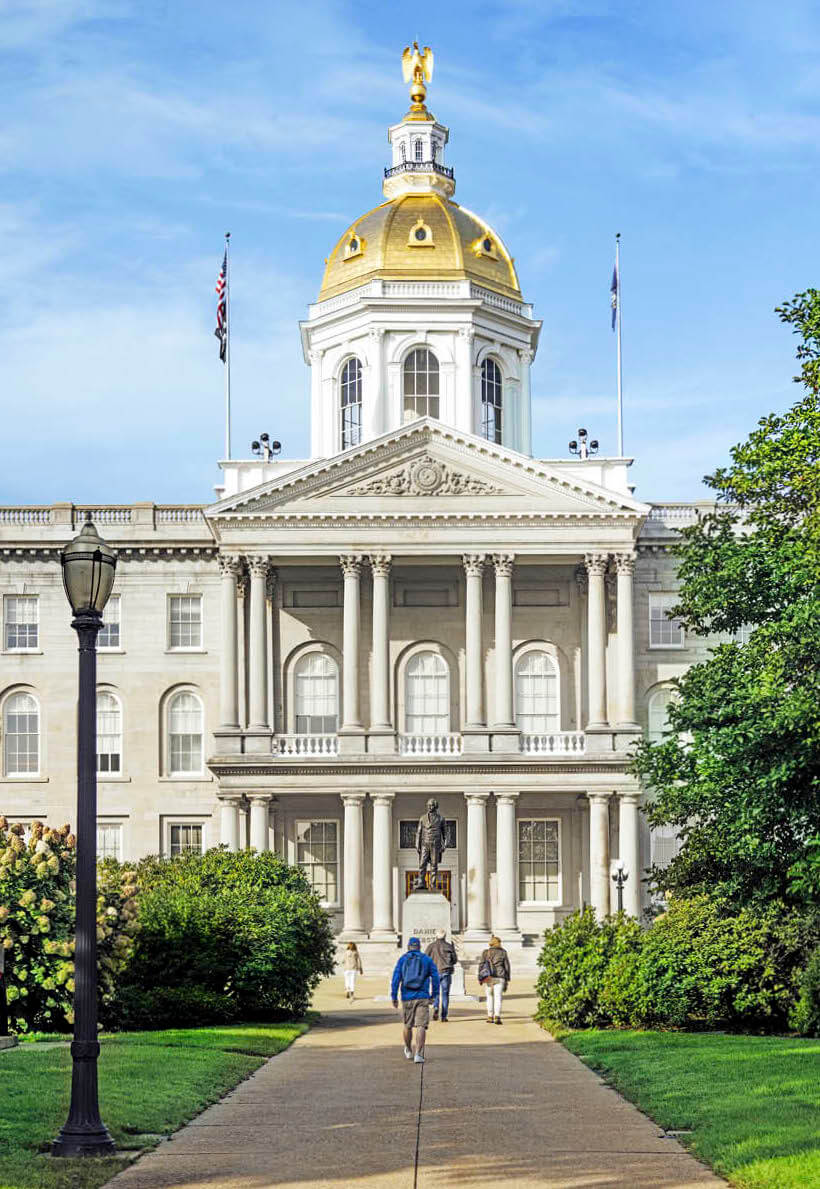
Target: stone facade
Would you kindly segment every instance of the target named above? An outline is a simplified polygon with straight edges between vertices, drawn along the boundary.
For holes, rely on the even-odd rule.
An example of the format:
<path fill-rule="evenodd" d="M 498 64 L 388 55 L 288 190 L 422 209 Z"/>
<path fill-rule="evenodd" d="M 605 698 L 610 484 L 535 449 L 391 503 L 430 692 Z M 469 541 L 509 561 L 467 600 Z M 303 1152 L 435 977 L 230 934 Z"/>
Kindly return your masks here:
<path fill-rule="evenodd" d="M 466 960 L 478 954 L 493 928 L 523 963 L 534 960 L 542 930 L 586 902 L 604 915 L 611 907 L 610 859 L 620 856 L 629 868 L 624 907 L 635 914 L 646 900 L 638 877 L 654 854 L 627 759 L 641 729 L 659 729 L 669 682 L 701 655 L 664 614 L 677 584 L 668 548 L 678 527 L 700 513 L 696 505 L 645 505 L 631 494 L 627 458 L 533 459 L 529 444 L 529 369 L 541 327 L 521 298 L 511 258 L 485 225 L 478 245 L 468 239 L 477 217 L 448 214 L 462 275 L 435 274 L 434 241 L 397 276 L 395 238 L 408 243 L 399 205 L 380 227 L 380 255 L 368 264 L 376 230 L 345 248 L 367 274 L 357 287 L 337 252 L 328 267 L 337 296 L 321 298 L 301 327 L 307 362 L 311 365 L 312 459 L 225 460 L 217 501 L 208 505 L 97 507 L 87 510 L 119 558 L 109 628 L 99 655 L 99 846 L 125 859 L 220 845 L 272 849 L 305 867 L 331 911 L 340 936 L 362 942 L 366 970 L 389 966 L 400 938 L 403 902 L 416 869 L 413 829 L 429 796 L 436 796 L 449 833 L 441 870 L 454 935 Z M 78 529 L 87 509 L 61 505 L 0 508 L 0 587 L 4 623 L 0 665 L 0 810 L 17 820 L 72 820 L 75 794 L 76 645 L 61 584 L 59 549 Z M 438 415 L 418 415 L 407 392 L 407 361 L 417 349 L 435 357 Z M 427 178 L 430 202 L 444 202 L 452 192 L 437 165 Z M 390 170 L 391 202 L 404 203 L 401 158 Z M 423 175 L 416 169 L 408 189 L 416 200 Z M 360 362 L 343 377 L 339 366 L 352 357 Z"/>

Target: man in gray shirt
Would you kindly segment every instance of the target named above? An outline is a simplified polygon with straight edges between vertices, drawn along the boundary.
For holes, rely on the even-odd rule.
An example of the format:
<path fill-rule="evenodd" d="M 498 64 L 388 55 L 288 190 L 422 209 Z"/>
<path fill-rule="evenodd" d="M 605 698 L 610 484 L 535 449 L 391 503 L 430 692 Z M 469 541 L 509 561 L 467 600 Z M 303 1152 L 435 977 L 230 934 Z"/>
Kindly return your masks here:
<path fill-rule="evenodd" d="M 457 959 L 455 947 L 451 941 L 446 941 L 445 929 L 438 929 L 436 933 L 436 940 L 428 946 L 425 952 L 434 962 L 439 973 L 441 1006 L 441 1022 L 447 1022 L 448 1017 L 450 989 L 453 972 Z M 433 1020 L 439 1019 L 439 999 L 438 994 L 434 1004 Z"/>

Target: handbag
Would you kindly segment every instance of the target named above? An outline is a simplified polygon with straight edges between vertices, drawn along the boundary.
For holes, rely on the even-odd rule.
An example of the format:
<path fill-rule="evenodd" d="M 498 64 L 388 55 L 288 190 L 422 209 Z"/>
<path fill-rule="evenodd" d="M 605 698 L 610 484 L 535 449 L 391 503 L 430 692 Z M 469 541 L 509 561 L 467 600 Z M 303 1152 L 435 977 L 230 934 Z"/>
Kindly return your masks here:
<path fill-rule="evenodd" d="M 481 961 L 479 965 L 477 975 L 479 984 L 482 984 L 492 978 L 495 977 L 492 965 L 488 956 Z"/>

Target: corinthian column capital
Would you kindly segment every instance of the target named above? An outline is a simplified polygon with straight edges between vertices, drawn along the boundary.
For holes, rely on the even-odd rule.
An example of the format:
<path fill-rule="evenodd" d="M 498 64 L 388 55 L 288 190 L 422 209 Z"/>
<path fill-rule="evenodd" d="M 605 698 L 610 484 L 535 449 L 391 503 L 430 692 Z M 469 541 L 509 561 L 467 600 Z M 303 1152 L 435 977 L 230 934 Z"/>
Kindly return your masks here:
<path fill-rule="evenodd" d="M 264 556 L 252 555 L 247 558 L 247 564 L 250 574 L 255 577 L 266 577 L 269 569 L 269 559 Z"/>
<path fill-rule="evenodd" d="M 598 576 L 602 577 L 606 572 L 608 564 L 608 554 L 604 553 L 586 553 L 584 559 L 584 563 L 589 576 Z"/>
<path fill-rule="evenodd" d="M 237 578 L 241 575 L 243 568 L 242 558 L 237 555 L 220 553 L 217 559 L 221 575 L 224 576 L 231 576 Z"/>
<path fill-rule="evenodd" d="M 465 572 L 468 576 L 477 577 L 482 577 L 484 566 L 487 560 L 485 555 L 481 554 L 466 554 L 461 557 Z"/>
<path fill-rule="evenodd" d="M 345 578 L 351 577 L 358 578 L 360 577 L 364 559 L 363 555 L 359 554 L 351 554 L 349 555 L 341 555 L 339 559 L 339 563 Z"/>
<path fill-rule="evenodd" d="M 512 577 L 515 560 L 514 554 L 493 554 L 492 559 L 495 570 L 496 576 L 503 577 Z"/>
<path fill-rule="evenodd" d="M 391 554 L 382 553 L 369 555 L 370 565 L 373 576 L 385 578 L 389 576 L 392 564 L 392 558 Z"/>
<path fill-rule="evenodd" d="M 614 553 L 613 558 L 617 574 L 633 575 L 634 571 L 634 567 L 637 555 L 633 552 L 625 552 L 623 553 Z"/>

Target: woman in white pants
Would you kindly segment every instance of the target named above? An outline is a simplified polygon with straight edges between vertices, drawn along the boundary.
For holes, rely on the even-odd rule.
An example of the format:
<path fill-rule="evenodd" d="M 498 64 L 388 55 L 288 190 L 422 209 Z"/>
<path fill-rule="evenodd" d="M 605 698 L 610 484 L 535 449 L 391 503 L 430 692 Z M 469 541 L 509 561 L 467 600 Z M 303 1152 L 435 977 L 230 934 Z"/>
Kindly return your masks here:
<path fill-rule="evenodd" d="M 363 973 L 361 959 L 355 943 L 351 941 L 347 946 L 344 957 L 344 977 L 346 998 L 350 999 L 354 999 L 356 976 Z"/>
<path fill-rule="evenodd" d="M 486 962 L 492 972 L 492 976 L 483 982 L 486 998 L 487 1023 L 502 1024 L 501 1013 L 503 994 L 506 990 L 510 980 L 510 965 L 507 951 L 502 947 L 499 937 L 492 936 L 489 947 L 483 951 L 479 960 L 479 967 Z"/>

